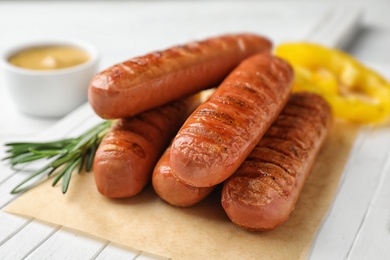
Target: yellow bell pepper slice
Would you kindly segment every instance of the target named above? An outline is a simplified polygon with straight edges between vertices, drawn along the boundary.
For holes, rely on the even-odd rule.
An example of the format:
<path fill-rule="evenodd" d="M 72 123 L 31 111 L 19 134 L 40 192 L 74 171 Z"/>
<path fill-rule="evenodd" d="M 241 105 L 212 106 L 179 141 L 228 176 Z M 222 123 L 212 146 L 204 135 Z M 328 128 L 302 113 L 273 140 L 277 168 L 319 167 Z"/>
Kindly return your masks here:
<path fill-rule="evenodd" d="M 361 64 L 355 59 L 349 55 L 339 50 L 329 48 L 315 44 L 307 43 L 286 43 L 278 46 L 275 51 L 275 55 L 286 60 L 293 66 L 295 73 L 295 79 L 293 89 L 294 92 L 303 91 L 307 91 L 316 93 L 324 97 L 331 104 L 335 116 L 344 119 L 359 123 L 369 123 L 378 122 L 386 118 L 390 113 L 390 83 L 377 73 Z"/>

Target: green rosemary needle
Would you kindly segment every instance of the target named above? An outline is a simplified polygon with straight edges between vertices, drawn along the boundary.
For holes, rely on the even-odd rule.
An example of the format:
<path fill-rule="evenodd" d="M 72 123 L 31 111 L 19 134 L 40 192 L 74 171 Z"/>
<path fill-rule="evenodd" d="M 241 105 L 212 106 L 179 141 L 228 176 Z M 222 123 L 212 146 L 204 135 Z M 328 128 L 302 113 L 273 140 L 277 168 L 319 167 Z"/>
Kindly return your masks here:
<path fill-rule="evenodd" d="M 27 190 L 38 183 L 26 187 L 27 183 L 36 178 L 45 174 L 49 177 L 54 173 L 56 174 L 55 178 L 52 184 L 54 187 L 62 178 L 62 192 L 65 193 L 67 192 L 73 171 L 77 168 L 79 173 L 85 168 L 88 173 L 91 170 L 96 150 L 102 140 L 112 125 L 112 121 L 105 121 L 96 125 L 78 137 L 76 138 L 63 139 L 50 142 L 16 142 L 4 144 L 9 148 L 5 151 L 8 155 L 2 160 L 9 160 L 10 164 L 13 166 L 41 159 L 49 159 L 50 162 L 17 185 L 11 192 L 13 195 Z"/>

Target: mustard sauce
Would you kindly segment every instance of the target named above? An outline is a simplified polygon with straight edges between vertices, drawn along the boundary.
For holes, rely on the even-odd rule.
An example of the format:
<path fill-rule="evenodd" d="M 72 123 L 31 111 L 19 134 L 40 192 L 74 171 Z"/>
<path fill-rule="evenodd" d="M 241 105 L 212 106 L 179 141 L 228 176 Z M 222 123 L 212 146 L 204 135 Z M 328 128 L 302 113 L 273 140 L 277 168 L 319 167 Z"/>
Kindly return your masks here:
<path fill-rule="evenodd" d="M 90 58 L 89 54 L 83 50 L 79 48 L 71 46 L 66 46 L 55 45 L 49 46 L 36 47 L 23 50 L 19 52 L 13 56 L 9 58 L 9 62 L 15 66 L 27 69 L 38 70 L 54 70 L 72 67 L 87 62 Z"/>

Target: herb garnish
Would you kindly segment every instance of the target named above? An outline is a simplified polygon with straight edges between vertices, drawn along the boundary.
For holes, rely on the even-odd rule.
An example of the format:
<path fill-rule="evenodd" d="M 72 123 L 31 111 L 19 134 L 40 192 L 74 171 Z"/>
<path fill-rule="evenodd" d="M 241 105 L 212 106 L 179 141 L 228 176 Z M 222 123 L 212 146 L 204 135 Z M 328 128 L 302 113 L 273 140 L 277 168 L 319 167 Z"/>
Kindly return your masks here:
<path fill-rule="evenodd" d="M 26 183 L 39 176 L 46 174 L 48 178 L 55 172 L 56 176 L 51 186 L 55 186 L 62 178 L 62 191 L 64 194 L 67 192 L 73 171 L 78 167 L 78 174 L 84 169 L 84 165 L 87 172 L 91 170 L 96 150 L 102 140 L 112 125 L 112 121 L 105 121 L 88 130 L 77 138 L 63 139 L 50 142 L 19 142 L 7 143 L 4 145 L 10 148 L 6 151 L 9 155 L 2 160 L 9 160 L 12 166 L 19 165 L 25 163 L 42 159 L 50 159 L 51 161 L 42 168 L 32 174 L 13 189 L 10 193 L 16 194 L 27 190 L 33 186 L 24 187 Z"/>

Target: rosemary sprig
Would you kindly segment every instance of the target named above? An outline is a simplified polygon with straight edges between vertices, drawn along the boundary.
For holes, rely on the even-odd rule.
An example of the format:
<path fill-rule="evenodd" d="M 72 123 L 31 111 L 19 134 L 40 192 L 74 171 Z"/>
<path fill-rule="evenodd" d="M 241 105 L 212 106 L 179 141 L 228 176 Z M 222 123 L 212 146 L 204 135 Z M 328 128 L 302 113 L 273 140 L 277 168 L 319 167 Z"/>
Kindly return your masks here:
<path fill-rule="evenodd" d="M 77 138 L 62 139 L 50 142 L 16 142 L 4 144 L 9 148 L 5 152 L 9 154 L 2 160 L 9 160 L 12 166 L 42 159 L 50 159 L 51 161 L 42 168 L 32 174 L 16 186 L 11 192 L 13 195 L 27 190 L 39 183 L 37 182 L 32 185 L 26 187 L 27 183 L 36 178 L 45 174 L 49 177 L 56 172 L 56 176 L 52 184 L 54 187 L 62 178 L 62 192 L 65 193 L 67 192 L 73 171 L 77 168 L 79 173 L 85 168 L 88 173 L 91 170 L 96 150 L 102 140 L 112 125 L 112 121 L 105 121 L 88 130 Z"/>

